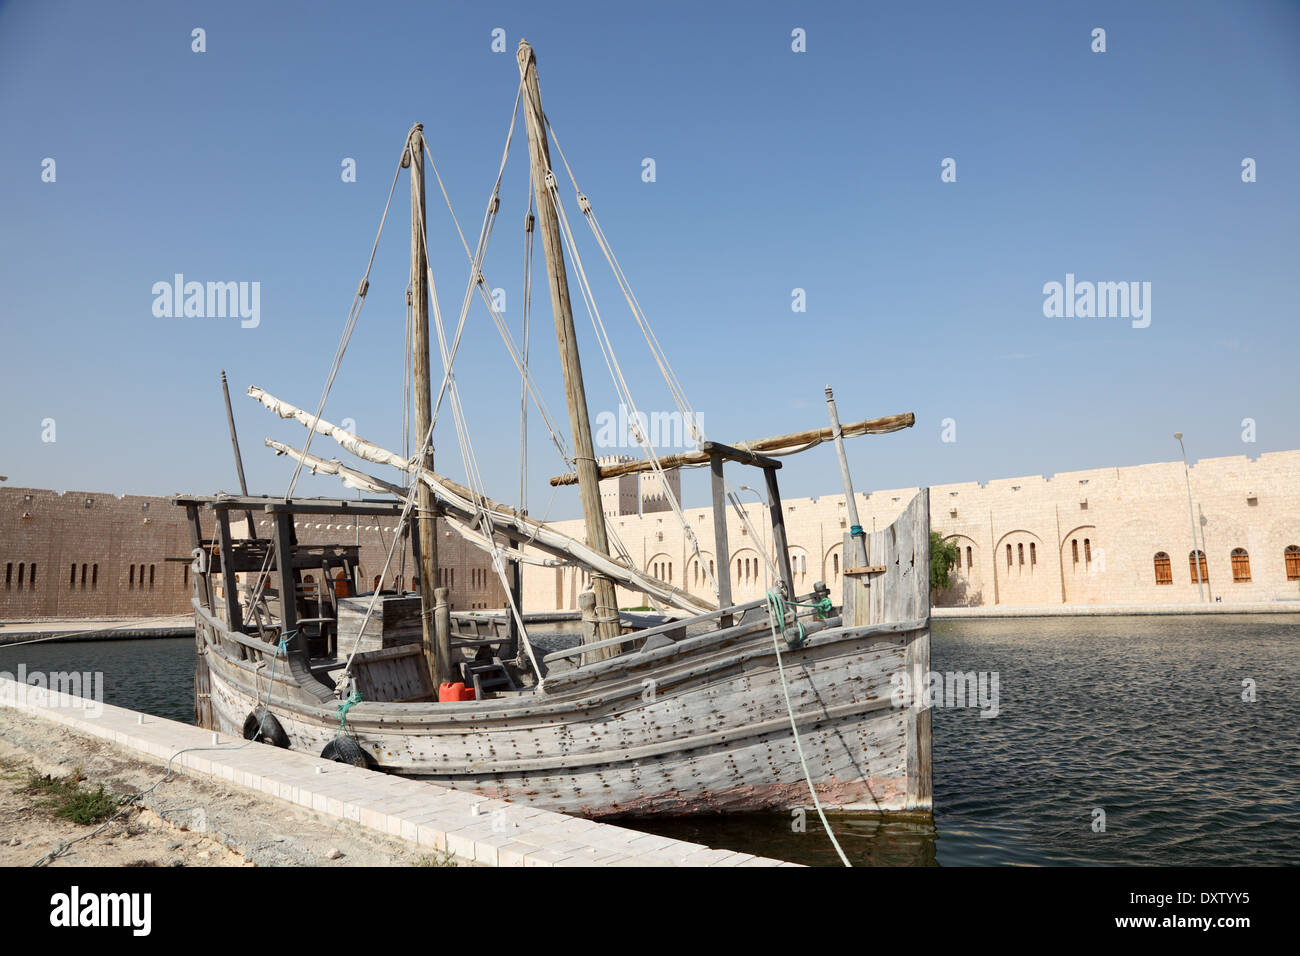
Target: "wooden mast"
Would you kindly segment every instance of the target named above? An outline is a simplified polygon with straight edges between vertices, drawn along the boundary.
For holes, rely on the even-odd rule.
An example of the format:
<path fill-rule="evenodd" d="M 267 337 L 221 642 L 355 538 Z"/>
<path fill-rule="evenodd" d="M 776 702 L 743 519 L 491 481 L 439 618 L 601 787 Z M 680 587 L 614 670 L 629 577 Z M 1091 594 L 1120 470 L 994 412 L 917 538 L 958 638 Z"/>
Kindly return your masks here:
<path fill-rule="evenodd" d="M 530 149 L 530 165 L 557 336 L 563 371 L 582 507 L 584 512 L 587 542 L 592 549 L 604 555 L 610 554 L 600 493 L 598 468 L 594 453 L 587 404 L 566 273 L 558 218 L 547 181 L 548 175 L 552 177 L 548 142 L 533 49 L 526 40 L 521 39 L 516 54 L 524 86 L 524 112 Z M 614 583 L 607 577 L 593 573 L 592 578 L 598 624 L 594 635 L 596 642 L 621 634 Z M 618 652 L 611 646 L 592 652 L 593 659 L 612 657 Z"/>
<path fill-rule="evenodd" d="M 408 136 L 406 161 L 410 167 L 411 205 L 411 260 L 410 293 L 412 297 L 414 336 L 412 341 L 415 433 L 419 447 L 423 446 L 431 425 L 430 345 L 428 320 L 429 300 L 425 220 L 426 207 L 424 165 L 424 142 L 422 124 L 416 123 Z M 434 688 L 453 680 L 449 640 L 440 640 L 433 619 L 438 572 L 438 553 L 436 533 L 435 501 L 432 491 L 425 482 L 417 481 L 415 485 L 416 502 L 417 566 L 419 570 L 419 594 L 421 599 L 423 646 L 428 669 Z M 431 442 L 421 464 L 425 469 L 433 469 L 433 455 Z"/>

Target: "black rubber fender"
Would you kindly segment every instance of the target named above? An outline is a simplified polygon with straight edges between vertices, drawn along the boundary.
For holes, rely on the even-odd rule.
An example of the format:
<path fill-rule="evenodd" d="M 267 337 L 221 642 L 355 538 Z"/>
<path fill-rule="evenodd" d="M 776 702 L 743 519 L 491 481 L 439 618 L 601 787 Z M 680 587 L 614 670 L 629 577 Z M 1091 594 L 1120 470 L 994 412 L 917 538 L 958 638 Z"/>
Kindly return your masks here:
<path fill-rule="evenodd" d="M 243 737 L 248 740 L 259 739 L 259 727 L 261 731 L 260 739 L 264 742 L 276 747 L 288 749 L 290 745 L 289 739 L 281 724 L 274 715 L 269 712 L 263 707 L 247 716 L 243 726 Z"/>
<path fill-rule="evenodd" d="M 348 764 L 368 769 L 377 769 L 377 764 L 372 755 L 362 748 L 356 740 L 349 736 L 338 736 L 327 744 L 320 755 L 324 759 Z"/>

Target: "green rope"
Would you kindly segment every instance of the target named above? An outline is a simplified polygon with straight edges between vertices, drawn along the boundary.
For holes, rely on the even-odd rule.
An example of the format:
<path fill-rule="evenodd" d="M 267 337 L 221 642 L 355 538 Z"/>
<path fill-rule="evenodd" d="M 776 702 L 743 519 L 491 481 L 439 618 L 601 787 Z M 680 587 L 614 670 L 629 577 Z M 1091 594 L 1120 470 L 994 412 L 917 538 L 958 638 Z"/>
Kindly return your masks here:
<path fill-rule="evenodd" d="M 335 737 L 342 736 L 346 733 L 346 724 L 348 712 L 357 704 L 363 700 L 362 696 L 358 691 L 353 690 L 348 699 L 340 704 L 339 709 L 339 727 Z"/>
<path fill-rule="evenodd" d="M 779 633 L 784 637 L 786 628 L 785 621 L 788 606 L 801 607 L 815 607 L 815 605 L 804 605 L 787 601 L 778 590 L 768 590 L 767 595 L 769 618 L 774 634 Z M 785 637 L 786 642 L 793 650 L 802 646 L 806 638 L 806 633 L 796 611 L 794 617 L 794 623 L 797 629 L 797 636 L 793 639 Z"/>
<path fill-rule="evenodd" d="M 826 620 L 834 615 L 834 605 L 830 597 L 827 596 L 813 603 L 803 603 L 791 601 L 784 602 L 789 606 L 807 608 L 812 609 L 816 620 Z"/>

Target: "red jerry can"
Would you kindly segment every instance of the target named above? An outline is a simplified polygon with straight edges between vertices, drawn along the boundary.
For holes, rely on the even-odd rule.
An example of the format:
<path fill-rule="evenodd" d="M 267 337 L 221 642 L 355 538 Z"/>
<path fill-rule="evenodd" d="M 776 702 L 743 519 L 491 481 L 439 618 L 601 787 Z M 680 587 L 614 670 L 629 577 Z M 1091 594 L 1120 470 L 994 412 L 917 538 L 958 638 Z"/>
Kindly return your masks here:
<path fill-rule="evenodd" d="M 439 688 L 438 698 L 439 702 L 470 701 L 475 699 L 475 692 L 473 688 L 467 688 L 463 682 L 442 683 Z"/>

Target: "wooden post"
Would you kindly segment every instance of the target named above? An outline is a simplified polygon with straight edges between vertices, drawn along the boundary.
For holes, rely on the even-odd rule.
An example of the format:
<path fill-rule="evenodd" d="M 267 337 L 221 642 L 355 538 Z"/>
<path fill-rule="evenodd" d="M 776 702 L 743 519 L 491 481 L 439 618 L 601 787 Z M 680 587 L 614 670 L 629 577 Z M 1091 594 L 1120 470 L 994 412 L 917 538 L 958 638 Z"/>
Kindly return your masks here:
<path fill-rule="evenodd" d="M 293 515 L 285 511 L 274 512 L 275 525 L 274 534 L 274 543 L 280 588 L 281 622 L 281 635 L 297 629 L 297 610 L 296 606 L 297 590 L 294 570 L 292 565 Z M 305 646 L 305 642 L 294 641 L 299 648 Z"/>
<path fill-rule="evenodd" d="M 507 640 L 500 652 L 501 661 L 512 660 L 518 655 L 520 637 L 518 623 L 509 607 L 507 607 Z M 509 585 L 509 591 L 515 607 L 523 614 L 522 595 L 522 569 L 519 561 L 510 561 L 506 574 Z M 521 550 L 518 539 L 510 538 L 507 543 L 512 550 Z"/>
<path fill-rule="evenodd" d="M 248 497 L 248 492 L 240 449 L 233 414 L 225 371 L 221 370 L 220 375 L 228 421 L 228 426 L 233 448 L 235 462 L 242 496 Z M 248 524 L 248 535 L 249 539 L 257 538 L 253 515 L 251 510 L 246 510 L 245 514 Z"/>
<path fill-rule="evenodd" d="M 530 148 L 531 169 L 556 331 L 564 378 L 581 502 L 585 517 L 587 544 L 602 555 L 610 554 L 599 487 L 599 474 L 593 446 L 587 405 L 566 274 L 558 218 L 547 181 L 552 174 L 534 52 L 526 40 L 520 40 L 516 57 L 524 84 L 524 111 Z M 593 589 L 600 620 L 593 640 L 615 637 L 621 633 L 614 582 L 604 576 L 593 573 Z M 596 660 L 611 657 L 618 652 L 613 646 L 593 652 Z"/>
<path fill-rule="evenodd" d="M 414 426 L 419 446 L 423 446 L 432 421 L 430 373 L 429 297 L 425 236 L 425 209 L 424 143 L 422 125 L 416 123 L 409 136 L 407 158 L 410 168 L 412 240 L 410 282 L 413 300 L 414 337 L 413 350 Z M 435 501 L 431 488 L 422 480 L 415 483 L 417 518 L 419 585 L 422 613 L 422 638 L 427 668 L 434 687 L 451 681 L 450 643 L 440 643 L 432 618 L 435 606 L 435 590 L 438 578 L 438 558 Z M 421 465 L 431 471 L 434 465 L 432 446 L 430 442 Z"/>
<path fill-rule="evenodd" d="M 596 609 L 597 599 L 593 591 L 586 590 L 579 593 L 578 602 L 581 619 L 581 628 L 582 640 L 584 644 L 589 644 L 598 639 L 597 632 L 597 621 L 598 615 Z M 595 651 L 583 653 L 580 664 L 585 665 L 601 659 Z"/>
<path fill-rule="evenodd" d="M 192 548 L 203 553 L 202 562 L 204 573 L 192 573 L 193 593 L 205 608 L 212 610 L 212 598 L 209 579 L 211 570 L 210 563 L 210 555 L 203 545 L 200 511 L 197 504 L 187 504 L 186 508 Z"/>
<path fill-rule="evenodd" d="M 827 385 L 825 391 L 833 438 L 839 463 L 845 496 L 846 510 L 854 545 L 853 561 L 856 566 L 863 566 L 867 564 L 866 556 L 865 535 L 860 523 L 841 427 L 831 386 Z M 850 560 L 847 551 L 844 555 L 844 561 Z"/>
<path fill-rule="evenodd" d="M 435 602 L 433 614 L 433 621 L 438 647 L 445 646 L 450 648 L 451 632 L 451 622 L 449 600 L 450 589 L 446 587 L 439 587 L 434 590 Z M 449 657 L 440 660 L 440 665 L 445 660 L 448 678 L 452 677 L 451 661 Z"/>
<path fill-rule="evenodd" d="M 222 576 L 225 608 L 227 615 L 227 624 L 231 631 L 238 632 L 242 630 L 242 616 L 238 596 L 238 583 L 234 566 L 234 559 L 230 536 L 229 510 L 222 506 L 216 509 L 216 522 L 222 566 Z"/>
<path fill-rule="evenodd" d="M 768 507 L 773 534 L 773 541 L 778 569 L 786 588 L 786 598 L 792 601 L 796 597 L 782 509 L 782 503 L 776 477 L 776 468 L 763 468 L 768 496 Z"/>
<path fill-rule="evenodd" d="M 719 607 L 724 609 L 733 605 L 731 588 L 725 488 L 723 478 L 723 457 L 715 453 L 710 460 L 712 489 L 714 536 L 715 540 L 714 547 L 717 564 L 717 578 Z M 723 615 L 719 620 L 719 629 L 732 626 L 732 615 Z"/>

